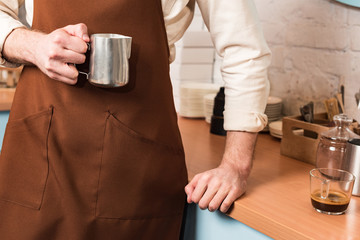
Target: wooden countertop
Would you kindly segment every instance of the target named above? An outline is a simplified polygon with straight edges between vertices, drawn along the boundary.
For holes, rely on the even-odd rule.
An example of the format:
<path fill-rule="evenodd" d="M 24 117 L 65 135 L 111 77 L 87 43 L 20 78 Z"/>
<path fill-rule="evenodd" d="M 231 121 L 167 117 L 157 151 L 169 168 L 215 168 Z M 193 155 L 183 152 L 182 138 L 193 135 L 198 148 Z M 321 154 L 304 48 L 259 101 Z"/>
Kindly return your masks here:
<path fill-rule="evenodd" d="M 0 88 L 0 111 L 6 111 L 10 110 L 14 95 L 15 91 L 15 88 Z M 15 72 L 17 73 L 16 78 L 16 82 L 17 82 L 23 67 L 21 66 L 22 67 L 14 68 L 10 68 L 0 67 L 0 73 L 1 75 L 1 71 L 5 70 L 6 71 Z"/>
<path fill-rule="evenodd" d="M 11 106 L 15 91 L 15 88 L 0 88 L 0 111 L 5 111 L 10 110 Z"/>
<path fill-rule="evenodd" d="M 275 239 L 282 239 L 286 240 L 295 239 L 299 240 L 304 239 L 350 240 L 360 239 L 360 197 L 353 196 L 346 214 L 338 216 L 330 216 L 316 212 L 312 207 L 309 194 L 309 171 L 315 166 L 280 155 L 280 140 L 274 138 L 267 134 L 260 133 L 257 142 L 253 169 L 248 182 L 248 188 L 246 194 L 236 201 L 229 216 Z M 186 119 L 179 117 L 179 124 L 184 144 L 187 165 L 190 180 L 197 173 L 216 167 L 221 159 L 224 147 L 225 137 L 209 134 L 209 125 L 203 120 Z"/>

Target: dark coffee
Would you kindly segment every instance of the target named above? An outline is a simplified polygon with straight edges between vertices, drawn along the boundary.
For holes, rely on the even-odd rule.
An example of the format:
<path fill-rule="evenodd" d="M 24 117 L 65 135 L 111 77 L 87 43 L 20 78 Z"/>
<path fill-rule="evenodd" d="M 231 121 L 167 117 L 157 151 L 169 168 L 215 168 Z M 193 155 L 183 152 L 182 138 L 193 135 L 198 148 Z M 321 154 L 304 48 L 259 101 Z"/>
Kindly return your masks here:
<path fill-rule="evenodd" d="M 318 191 L 314 191 L 311 195 L 311 200 L 313 207 L 319 210 L 326 212 L 335 213 L 339 213 L 344 212 L 347 208 L 349 204 L 350 198 L 344 193 L 336 191 L 332 191 L 330 190 L 328 195 L 325 199 L 321 198 L 321 194 L 320 190 L 316 190 Z"/>

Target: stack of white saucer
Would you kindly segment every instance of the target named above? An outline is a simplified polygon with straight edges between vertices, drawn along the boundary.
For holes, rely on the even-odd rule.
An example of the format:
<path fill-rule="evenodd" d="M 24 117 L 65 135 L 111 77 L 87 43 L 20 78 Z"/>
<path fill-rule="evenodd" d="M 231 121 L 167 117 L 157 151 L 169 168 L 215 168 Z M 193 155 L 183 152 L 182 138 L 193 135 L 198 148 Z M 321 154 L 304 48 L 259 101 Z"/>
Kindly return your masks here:
<path fill-rule="evenodd" d="M 283 102 L 281 98 L 272 96 L 269 96 L 267 102 L 265 113 L 267 115 L 268 119 L 268 124 L 271 124 L 269 123 L 274 122 L 280 120 L 282 116 L 282 102 Z M 263 131 L 269 131 L 269 125 L 267 125 Z"/>
<path fill-rule="evenodd" d="M 216 94 L 219 90 L 221 86 L 217 84 L 208 83 L 186 82 L 180 85 L 180 100 L 179 115 L 186 117 L 190 117 L 195 118 L 205 117 L 204 106 L 204 96 L 210 94 Z"/>
<path fill-rule="evenodd" d="M 204 96 L 204 108 L 205 120 L 207 123 L 211 123 L 211 118 L 213 114 L 214 100 L 215 102 L 216 93 L 211 93 L 213 94 L 208 94 Z"/>
<path fill-rule="evenodd" d="M 280 121 L 276 121 L 269 123 L 269 129 L 270 135 L 272 135 L 274 137 L 279 138 L 281 139 L 283 135 L 282 128 L 282 120 L 278 120 Z"/>

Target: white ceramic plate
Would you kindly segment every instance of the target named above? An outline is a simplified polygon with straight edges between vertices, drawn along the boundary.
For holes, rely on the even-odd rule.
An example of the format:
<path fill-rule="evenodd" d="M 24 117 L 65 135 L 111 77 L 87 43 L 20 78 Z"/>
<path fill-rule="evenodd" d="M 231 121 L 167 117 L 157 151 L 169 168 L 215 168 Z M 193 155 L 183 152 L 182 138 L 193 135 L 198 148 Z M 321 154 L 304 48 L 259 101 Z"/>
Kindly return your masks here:
<path fill-rule="evenodd" d="M 267 104 L 277 104 L 282 103 L 282 99 L 278 97 L 273 96 L 269 96 L 267 102 Z"/>
<path fill-rule="evenodd" d="M 277 135 L 282 136 L 283 132 L 282 134 L 282 121 L 277 121 L 269 123 L 269 127 L 270 133 Z"/>

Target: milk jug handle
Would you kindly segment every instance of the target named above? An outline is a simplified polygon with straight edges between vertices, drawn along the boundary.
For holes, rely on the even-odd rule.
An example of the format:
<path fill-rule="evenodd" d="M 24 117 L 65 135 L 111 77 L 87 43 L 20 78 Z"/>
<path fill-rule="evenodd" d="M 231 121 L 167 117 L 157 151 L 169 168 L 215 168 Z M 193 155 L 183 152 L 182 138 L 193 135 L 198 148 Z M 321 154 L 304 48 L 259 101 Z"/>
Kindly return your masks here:
<path fill-rule="evenodd" d="M 88 73 L 81 71 L 78 70 L 78 73 L 81 74 L 85 75 L 87 80 L 89 79 L 90 73 Z M 90 42 L 85 43 L 87 44 L 87 51 L 90 51 L 91 50 L 91 46 Z M 76 67 L 76 64 L 72 64 L 72 65 Z"/>

